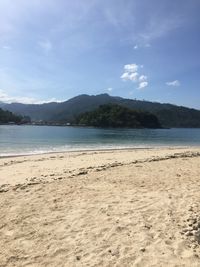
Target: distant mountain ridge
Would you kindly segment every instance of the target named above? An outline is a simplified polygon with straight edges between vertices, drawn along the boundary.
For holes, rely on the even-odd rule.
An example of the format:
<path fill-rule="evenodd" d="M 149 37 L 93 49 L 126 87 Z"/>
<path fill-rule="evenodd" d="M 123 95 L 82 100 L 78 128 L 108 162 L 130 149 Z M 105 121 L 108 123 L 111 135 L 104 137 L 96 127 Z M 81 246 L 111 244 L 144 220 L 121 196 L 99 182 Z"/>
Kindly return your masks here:
<path fill-rule="evenodd" d="M 2 108 L 23 116 L 29 116 L 33 120 L 42 120 L 50 122 L 73 122 L 74 120 L 79 114 L 96 109 L 101 105 L 110 104 L 116 104 L 124 106 L 133 109 L 141 111 L 146 111 L 151 113 L 157 116 L 160 122 L 163 127 L 196 127 L 200 128 L 200 110 L 169 104 L 163 104 L 155 102 L 137 100 L 127 99 L 120 97 L 109 96 L 108 94 L 92 95 L 88 95 L 84 94 L 75 97 L 63 102 L 59 103 L 55 102 L 42 104 L 30 104 L 12 103 L 10 104 L 0 103 L 0 107 Z"/>

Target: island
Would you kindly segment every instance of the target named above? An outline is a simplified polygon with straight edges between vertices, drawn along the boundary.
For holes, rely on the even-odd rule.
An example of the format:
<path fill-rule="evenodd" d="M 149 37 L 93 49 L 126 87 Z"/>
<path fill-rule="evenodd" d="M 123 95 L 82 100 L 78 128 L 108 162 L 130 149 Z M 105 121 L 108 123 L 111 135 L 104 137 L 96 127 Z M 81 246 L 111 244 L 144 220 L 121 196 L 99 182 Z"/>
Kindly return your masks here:
<path fill-rule="evenodd" d="M 110 127 L 117 128 L 115 127 L 124 128 L 162 128 L 161 124 L 156 116 L 148 112 L 140 111 L 133 110 L 121 105 L 115 104 L 106 104 L 104 105 L 100 105 L 96 110 L 86 112 L 81 114 L 76 117 L 75 122 L 78 125 L 86 126 L 103 127 L 103 128 Z"/>

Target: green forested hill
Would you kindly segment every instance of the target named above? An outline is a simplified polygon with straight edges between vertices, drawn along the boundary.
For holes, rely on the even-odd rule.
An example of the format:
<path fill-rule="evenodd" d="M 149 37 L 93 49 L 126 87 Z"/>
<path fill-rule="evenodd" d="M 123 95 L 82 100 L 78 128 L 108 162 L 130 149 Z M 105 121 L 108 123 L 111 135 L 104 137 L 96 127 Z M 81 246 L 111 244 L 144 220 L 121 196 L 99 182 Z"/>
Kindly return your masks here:
<path fill-rule="evenodd" d="M 0 123 L 7 123 L 12 122 L 17 123 L 21 122 L 22 118 L 23 117 L 17 116 L 11 112 L 9 111 L 5 111 L 0 108 Z"/>
<path fill-rule="evenodd" d="M 156 116 L 151 114 L 147 112 L 137 111 L 130 109 L 126 107 L 114 104 L 105 104 L 107 105 L 102 105 L 98 108 L 92 111 L 81 114 L 76 118 L 76 124 L 88 126 L 103 127 L 118 127 L 139 128 L 161 128 L 161 126 Z"/>

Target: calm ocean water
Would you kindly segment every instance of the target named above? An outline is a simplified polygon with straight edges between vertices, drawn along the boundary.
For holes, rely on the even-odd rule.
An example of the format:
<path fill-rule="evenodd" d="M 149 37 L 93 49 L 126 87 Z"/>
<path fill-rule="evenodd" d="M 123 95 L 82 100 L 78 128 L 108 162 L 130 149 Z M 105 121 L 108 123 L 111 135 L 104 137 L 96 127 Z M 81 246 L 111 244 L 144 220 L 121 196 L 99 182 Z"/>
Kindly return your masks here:
<path fill-rule="evenodd" d="M 140 148 L 166 146 L 200 146 L 200 129 L 100 129 L 94 128 L 72 127 L 41 126 L 32 126 L 0 125 L 0 156 L 32 154 L 36 154 L 48 152 L 67 151 L 94 149 L 123 148 Z"/>

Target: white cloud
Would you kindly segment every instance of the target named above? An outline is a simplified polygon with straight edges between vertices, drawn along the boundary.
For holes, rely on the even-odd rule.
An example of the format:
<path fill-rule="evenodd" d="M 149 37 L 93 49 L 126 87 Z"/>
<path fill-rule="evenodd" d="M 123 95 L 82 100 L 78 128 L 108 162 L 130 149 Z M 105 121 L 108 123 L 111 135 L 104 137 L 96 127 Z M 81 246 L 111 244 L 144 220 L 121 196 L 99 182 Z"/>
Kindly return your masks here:
<path fill-rule="evenodd" d="M 177 87 L 180 86 L 180 81 L 176 80 L 170 82 L 166 82 L 166 85 L 171 86 Z"/>
<path fill-rule="evenodd" d="M 136 72 L 132 72 L 134 73 L 129 74 L 129 79 L 132 81 L 137 81 L 138 77 L 138 73 Z"/>
<path fill-rule="evenodd" d="M 138 74 L 139 75 L 137 71 L 139 67 L 137 64 L 133 63 L 134 64 L 128 64 L 124 65 L 124 73 L 121 75 L 121 79 L 124 81 L 128 81 L 128 80 L 136 82 L 138 78 Z"/>
<path fill-rule="evenodd" d="M 137 81 L 138 75 L 138 73 L 136 72 L 130 73 L 126 72 L 122 74 L 121 79 L 124 81 L 128 81 L 128 80 L 136 82 L 134 81 Z"/>
<path fill-rule="evenodd" d="M 148 82 L 146 81 L 142 82 L 140 82 L 138 88 L 138 89 L 142 89 L 148 86 Z"/>
<path fill-rule="evenodd" d="M 106 89 L 108 90 L 107 91 L 111 92 L 111 91 L 114 89 L 110 87 Z"/>
<path fill-rule="evenodd" d="M 130 80 L 129 79 L 129 74 L 130 73 L 126 72 L 122 74 L 120 78 L 124 81 Z"/>
<path fill-rule="evenodd" d="M 143 68 L 143 65 L 140 65 L 140 66 L 134 63 L 132 64 L 128 64 L 124 65 L 124 72 L 121 76 L 120 78 L 124 81 L 130 81 L 134 82 L 138 84 L 138 89 L 140 89 L 144 88 L 148 86 L 147 77 L 148 76 L 141 74 L 141 76 L 138 72 L 140 68 Z"/>
<path fill-rule="evenodd" d="M 135 45 L 134 48 L 136 51 L 138 49 L 138 45 Z"/>
<path fill-rule="evenodd" d="M 52 43 L 48 40 L 42 40 L 44 41 L 39 41 L 38 44 L 44 51 L 45 53 L 49 53 L 53 48 L 53 47 Z"/>
<path fill-rule="evenodd" d="M 147 81 L 147 76 L 143 75 L 142 74 L 139 78 L 139 81 L 142 82 Z"/>
<path fill-rule="evenodd" d="M 15 103 L 32 104 L 39 104 L 53 102 L 61 102 L 64 100 L 58 100 L 54 98 L 49 99 L 45 100 L 39 100 L 35 98 L 29 97 L 14 96 L 10 96 L 4 92 L 4 91 L 0 89 L 0 101 L 6 103 Z"/>
<path fill-rule="evenodd" d="M 133 63 L 134 64 L 126 64 L 124 67 L 124 71 L 129 73 L 133 72 L 137 72 L 137 71 L 139 67 L 137 64 Z"/>

